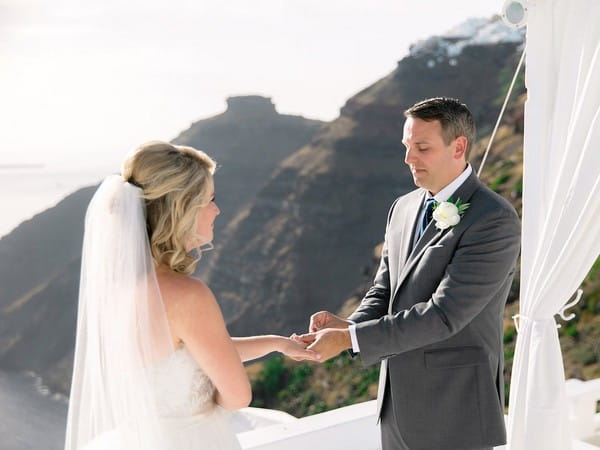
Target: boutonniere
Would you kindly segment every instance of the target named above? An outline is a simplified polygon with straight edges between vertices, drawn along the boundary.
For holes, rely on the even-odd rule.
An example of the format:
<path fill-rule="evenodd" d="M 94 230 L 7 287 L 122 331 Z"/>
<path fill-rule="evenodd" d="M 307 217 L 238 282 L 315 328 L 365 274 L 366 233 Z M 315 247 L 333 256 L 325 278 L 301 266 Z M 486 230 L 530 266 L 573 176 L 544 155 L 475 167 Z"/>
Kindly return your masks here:
<path fill-rule="evenodd" d="M 433 215 L 432 216 L 435 221 L 435 225 L 440 231 L 456 225 L 459 223 L 461 218 L 470 205 L 469 203 L 463 203 L 460 199 L 453 201 L 451 197 L 448 201 L 442 202 L 434 205 Z"/>

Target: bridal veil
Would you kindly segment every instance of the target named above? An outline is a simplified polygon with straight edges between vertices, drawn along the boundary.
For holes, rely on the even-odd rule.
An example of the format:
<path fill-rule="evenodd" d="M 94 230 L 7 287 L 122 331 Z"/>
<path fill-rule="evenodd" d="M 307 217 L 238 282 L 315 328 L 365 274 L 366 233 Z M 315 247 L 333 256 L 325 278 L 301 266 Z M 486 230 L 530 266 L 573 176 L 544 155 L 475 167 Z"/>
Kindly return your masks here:
<path fill-rule="evenodd" d="M 165 311 L 158 286 L 146 230 L 145 206 L 141 189 L 127 182 L 120 176 L 115 175 L 107 178 L 96 191 L 86 213 L 80 284 L 76 343 L 72 384 L 65 445 L 65 450 L 104 448 L 153 449 L 167 449 L 159 424 L 152 379 L 154 366 L 174 351 Z"/>

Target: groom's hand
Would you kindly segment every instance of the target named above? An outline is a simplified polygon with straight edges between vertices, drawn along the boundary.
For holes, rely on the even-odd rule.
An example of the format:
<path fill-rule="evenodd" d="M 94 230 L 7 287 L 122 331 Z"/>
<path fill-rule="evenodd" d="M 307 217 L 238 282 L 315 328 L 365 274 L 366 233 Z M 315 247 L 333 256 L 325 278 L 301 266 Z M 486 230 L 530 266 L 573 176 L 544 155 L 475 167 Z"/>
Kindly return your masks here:
<path fill-rule="evenodd" d="M 323 362 L 337 355 L 343 351 L 352 347 L 352 345 L 349 330 L 347 328 L 328 328 L 312 333 L 301 335 L 300 338 L 303 342 L 313 342 L 307 348 L 307 350 L 311 350 L 320 356 L 319 361 Z"/>
<path fill-rule="evenodd" d="M 344 319 L 334 314 L 327 311 L 321 311 L 312 315 L 310 319 L 309 330 L 310 333 L 316 332 L 328 328 L 335 328 L 340 329 L 347 328 L 352 322 Z"/>

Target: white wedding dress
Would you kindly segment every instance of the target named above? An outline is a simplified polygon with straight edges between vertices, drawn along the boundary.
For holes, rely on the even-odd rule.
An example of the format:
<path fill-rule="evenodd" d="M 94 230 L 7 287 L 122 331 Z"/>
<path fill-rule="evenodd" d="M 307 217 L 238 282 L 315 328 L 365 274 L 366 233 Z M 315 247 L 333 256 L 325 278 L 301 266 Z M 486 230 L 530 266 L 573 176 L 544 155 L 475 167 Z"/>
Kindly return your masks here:
<path fill-rule="evenodd" d="M 151 375 L 157 407 L 160 417 L 161 435 L 165 437 L 166 450 L 242 450 L 229 420 L 230 413 L 222 408 L 214 402 L 214 386 L 184 345 L 167 358 L 154 366 L 151 370 Z M 123 441 L 122 433 L 128 433 L 127 427 L 123 425 L 120 429 L 110 431 L 101 435 L 85 447 L 86 450 L 120 450 L 125 448 L 119 443 Z"/>

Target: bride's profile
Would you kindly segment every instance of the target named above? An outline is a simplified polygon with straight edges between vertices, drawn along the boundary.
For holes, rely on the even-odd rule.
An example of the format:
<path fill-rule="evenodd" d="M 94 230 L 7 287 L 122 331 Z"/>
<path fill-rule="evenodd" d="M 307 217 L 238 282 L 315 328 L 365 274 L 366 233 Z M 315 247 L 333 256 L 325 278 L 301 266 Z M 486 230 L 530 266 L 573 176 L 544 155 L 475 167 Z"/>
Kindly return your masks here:
<path fill-rule="evenodd" d="M 142 145 L 124 160 L 121 175 L 110 176 L 103 181 L 89 204 L 85 221 L 74 365 L 68 416 L 65 449 L 233 450 L 241 448 L 229 423 L 227 410 L 247 407 L 251 400 L 251 389 L 243 363 L 277 350 L 297 359 L 316 359 L 317 355 L 306 349 L 304 344 L 282 336 L 230 337 L 217 301 L 207 285 L 191 276 L 201 253 L 198 249 L 212 242 L 214 221 L 219 212 L 215 199 L 213 176 L 216 164 L 206 153 L 192 148 L 154 141 Z"/>

